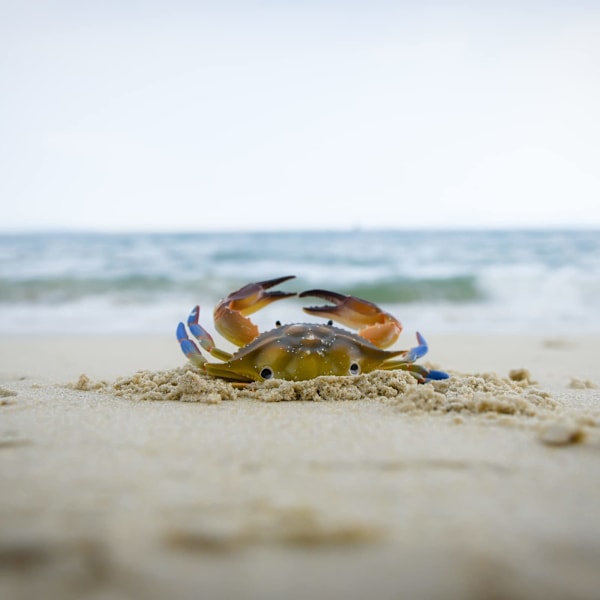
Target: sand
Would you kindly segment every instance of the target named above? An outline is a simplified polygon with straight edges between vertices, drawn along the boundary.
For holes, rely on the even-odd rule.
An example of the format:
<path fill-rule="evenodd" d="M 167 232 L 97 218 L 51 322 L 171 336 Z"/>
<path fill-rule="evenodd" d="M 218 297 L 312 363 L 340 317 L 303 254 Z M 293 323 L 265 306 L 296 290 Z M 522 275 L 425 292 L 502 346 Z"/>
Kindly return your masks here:
<path fill-rule="evenodd" d="M 452 372 L 452 380 L 421 386 L 403 373 L 377 373 L 350 379 L 325 378 L 305 384 L 274 382 L 241 390 L 203 377 L 187 366 L 171 337 L 0 338 L 0 598 L 8 598 L 419 598 L 599 598 L 600 577 L 600 337 L 555 336 L 429 336 L 432 362 Z"/>

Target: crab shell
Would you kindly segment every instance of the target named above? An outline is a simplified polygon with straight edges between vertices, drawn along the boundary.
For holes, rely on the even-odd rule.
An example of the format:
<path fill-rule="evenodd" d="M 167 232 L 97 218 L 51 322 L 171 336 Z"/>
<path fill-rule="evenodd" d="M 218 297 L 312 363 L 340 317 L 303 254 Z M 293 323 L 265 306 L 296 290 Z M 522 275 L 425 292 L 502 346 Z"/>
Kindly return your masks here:
<path fill-rule="evenodd" d="M 221 363 L 207 363 L 203 366 L 208 374 L 242 382 L 261 381 L 272 378 L 296 381 L 307 380 L 323 375 L 355 375 L 362 372 L 366 373 L 379 368 L 385 368 L 384 364 L 388 359 L 406 354 L 406 350 L 394 351 L 387 351 L 377 347 L 358 335 L 329 324 L 288 324 L 276 328 L 260 335 L 250 343 L 237 351 L 228 361 Z"/>

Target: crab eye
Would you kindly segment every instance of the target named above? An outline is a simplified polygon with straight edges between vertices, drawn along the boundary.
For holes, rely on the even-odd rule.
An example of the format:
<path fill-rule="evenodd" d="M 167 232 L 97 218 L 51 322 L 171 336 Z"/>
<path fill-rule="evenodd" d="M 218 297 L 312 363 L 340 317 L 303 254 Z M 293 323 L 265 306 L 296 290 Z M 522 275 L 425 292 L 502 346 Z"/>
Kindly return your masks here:
<path fill-rule="evenodd" d="M 358 363 L 354 362 L 350 364 L 349 371 L 351 375 L 356 375 L 360 373 L 360 366 Z"/>
<path fill-rule="evenodd" d="M 269 367 L 263 367 L 265 368 L 261 369 L 260 374 L 261 378 L 265 380 L 271 379 L 273 376 L 273 370 Z"/>

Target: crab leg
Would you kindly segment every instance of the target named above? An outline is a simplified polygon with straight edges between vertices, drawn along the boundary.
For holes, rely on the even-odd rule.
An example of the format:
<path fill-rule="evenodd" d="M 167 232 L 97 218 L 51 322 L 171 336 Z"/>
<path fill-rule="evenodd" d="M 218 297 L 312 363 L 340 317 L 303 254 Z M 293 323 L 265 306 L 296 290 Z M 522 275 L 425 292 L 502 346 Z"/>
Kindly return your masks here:
<path fill-rule="evenodd" d="M 214 357 L 224 361 L 229 360 L 233 354 L 217 348 L 212 337 L 199 323 L 200 306 L 196 306 L 189 315 L 187 322 L 189 330 L 200 343 L 200 346 Z"/>
<path fill-rule="evenodd" d="M 424 337 L 418 332 L 416 332 L 417 342 L 418 340 L 419 345 L 408 350 L 404 358 L 404 362 L 408 362 L 410 363 L 414 362 L 425 355 L 428 351 L 428 345 Z"/>
<path fill-rule="evenodd" d="M 279 291 L 267 292 L 266 290 L 278 284 L 293 278 L 295 276 L 286 276 L 270 280 L 248 284 L 230 294 L 224 299 L 219 302 L 214 311 L 214 320 L 216 328 L 222 336 L 237 346 L 243 346 L 254 340 L 259 334 L 258 328 L 247 316 L 275 301 L 297 295 L 293 293 L 288 293 Z"/>
<path fill-rule="evenodd" d="M 416 335 L 419 345 L 408 350 L 405 353 L 401 358 L 389 361 L 383 364 L 380 368 L 385 370 L 402 369 L 410 372 L 422 383 L 434 380 L 448 379 L 449 375 L 442 371 L 434 370 L 430 370 L 420 365 L 412 364 L 415 361 L 425 355 L 428 351 L 428 345 L 424 337 L 418 331 Z"/>
<path fill-rule="evenodd" d="M 312 315 L 331 318 L 340 323 L 358 330 L 359 335 L 380 348 L 385 348 L 393 344 L 398 338 L 402 330 L 402 325 L 395 317 L 379 308 L 376 304 L 353 296 L 349 296 L 325 290 L 315 289 L 300 293 L 299 297 L 315 296 L 330 301 L 333 305 L 306 307 L 302 310 Z"/>
<path fill-rule="evenodd" d="M 437 380 L 449 379 L 449 375 L 443 371 L 437 370 L 431 370 L 421 365 L 416 364 L 400 363 L 393 367 L 384 365 L 379 368 L 386 370 L 399 369 L 407 371 L 416 378 L 419 383 L 425 383 Z"/>
<path fill-rule="evenodd" d="M 187 321 L 188 328 L 190 332 L 199 342 L 201 347 L 215 357 L 225 361 L 230 359 L 232 355 L 229 353 L 216 347 L 212 337 L 199 323 L 200 306 L 196 306 L 191 312 Z M 179 323 L 177 330 L 177 337 L 183 352 L 196 366 L 203 367 L 207 361 L 202 355 L 198 346 L 194 341 L 190 339 L 183 323 Z"/>
<path fill-rule="evenodd" d="M 176 333 L 179 344 L 182 351 L 191 362 L 197 367 L 204 368 L 204 366 L 207 362 L 201 353 L 200 350 L 195 342 L 189 338 L 184 324 L 180 322 L 177 328 Z"/>

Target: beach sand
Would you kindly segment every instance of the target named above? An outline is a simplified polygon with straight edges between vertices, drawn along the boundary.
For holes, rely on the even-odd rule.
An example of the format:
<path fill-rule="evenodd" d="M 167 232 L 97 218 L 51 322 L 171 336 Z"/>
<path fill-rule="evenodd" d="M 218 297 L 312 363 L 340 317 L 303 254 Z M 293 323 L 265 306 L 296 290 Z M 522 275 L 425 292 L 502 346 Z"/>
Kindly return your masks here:
<path fill-rule="evenodd" d="M 431 362 L 453 373 L 452 380 L 419 387 L 401 372 L 295 384 L 273 382 L 241 392 L 189 370 L 172 337 L 53 337 L 0 339 L 0 598 L 136 598 L 426 598 L 430 599 L 513 598 L 599 598 L 600 590 L 600 338 L 567 336 L 482 336 L 429 336 Z"/>

